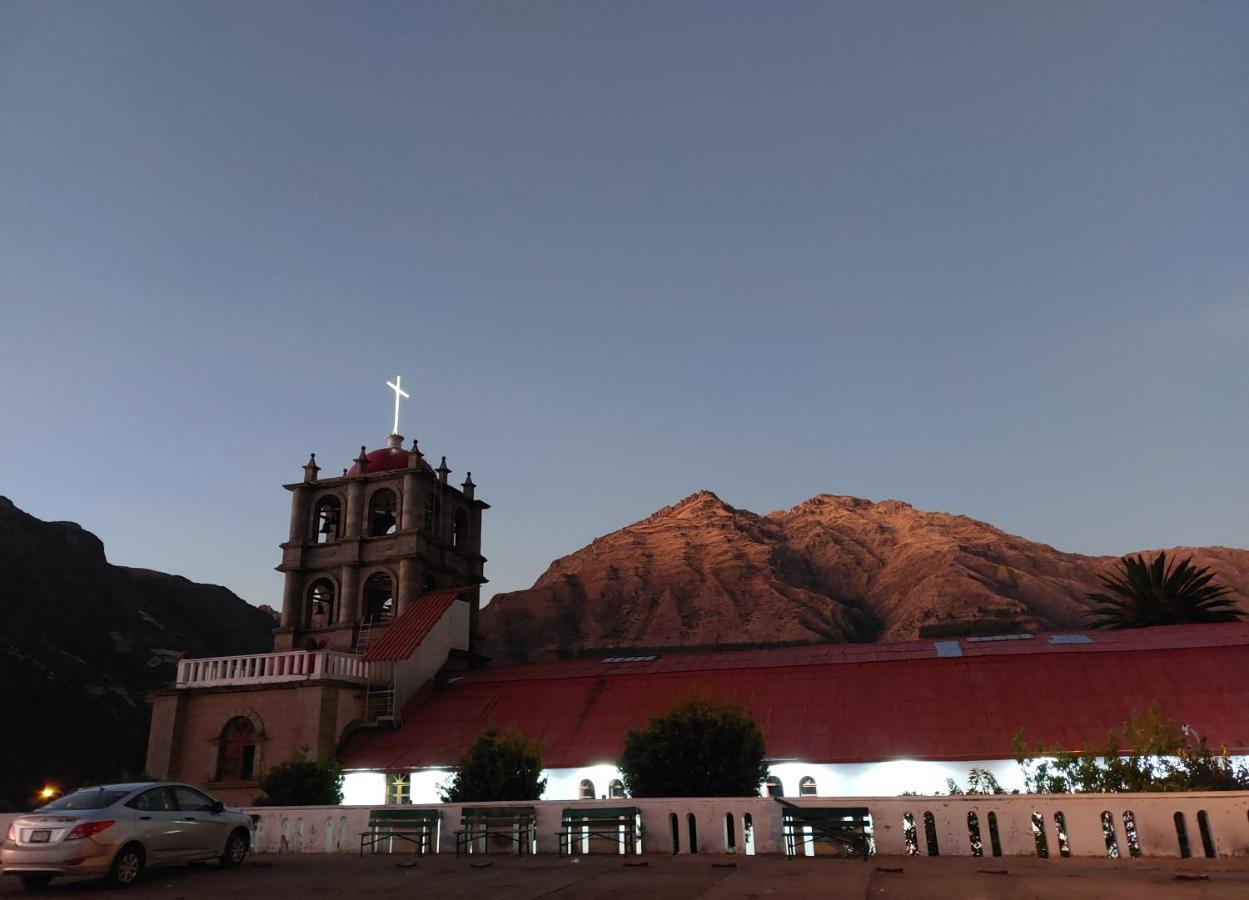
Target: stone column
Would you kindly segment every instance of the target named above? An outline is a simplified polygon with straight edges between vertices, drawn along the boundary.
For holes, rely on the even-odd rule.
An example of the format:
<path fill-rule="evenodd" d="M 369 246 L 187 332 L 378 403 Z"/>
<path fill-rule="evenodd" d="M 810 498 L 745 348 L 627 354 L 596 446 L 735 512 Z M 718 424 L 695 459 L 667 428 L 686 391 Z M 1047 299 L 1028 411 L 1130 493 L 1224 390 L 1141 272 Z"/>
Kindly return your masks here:
<path fill-rule="evenodd" d="M 290 544 L 302 544 L 307 542 L 309 525 L 309 506 L 310 498 L 308 489 L 297 487 L 292 490 L 291 512 L 289 538 Z"/>
<path fill-rule="evenodd" d="M 416 560 L 409 557 L 401 560 L 399 567 L 399 581 L 396 587 L 396 618 L 406 612 L 419 593 L 419 572 Z"/>
<path fill-rule="evenodd" d="M 418 493 L 417 485 L 418 481 L 415 472 L 409 471 L 404 474 L 402 485 L 402 496 L 401 513 L 398 530 L 415 530 L 419 522 L 419 512 L 417 507 Z"/>
<path fill-rule="evenodd" d="M 302 584 L 302 573 L 289 571 L 285 573 L 282 609 L 280 623 L 281 629 L 294 629 L 302 627 L 300 611 L 300 604 Z"/>
<path fill-rule="evenodd" d="M 340 589 L 338 623 L 343 624 L 353 624 L 359 620 L 359 570 L 354 566 L 349 565 L 342 567 L 340 575 Z"/>

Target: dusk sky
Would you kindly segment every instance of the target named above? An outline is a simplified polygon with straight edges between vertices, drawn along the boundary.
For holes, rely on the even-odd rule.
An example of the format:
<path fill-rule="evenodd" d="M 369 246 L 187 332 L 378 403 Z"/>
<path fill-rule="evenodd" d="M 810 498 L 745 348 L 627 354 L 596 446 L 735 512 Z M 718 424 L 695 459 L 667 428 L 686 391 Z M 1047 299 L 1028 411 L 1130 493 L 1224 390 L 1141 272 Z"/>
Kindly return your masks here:
<path fill-rule="evenodd" d="M 1249 544 L 1249 4 L 1242 2 L 883 3 L 507 2 L 20 2 L 0 1 L 0 492 L 39 518 L 75 520 L 103 538 L 110 560 L 226 585 L 254 603 L 281 604 L 278 545 L 288 534 L 289 494 L 311 450 L 330 474 L 386 440 L 396 373 L 410 392 L 400 428 L 492 504 L 482 533 L 491 593 L 528 586 L 553 559 L 703 487 L 760 513 L 827 491 L 969 515 L 1064 550 L 1106 554 L 1177 544 Z"/>

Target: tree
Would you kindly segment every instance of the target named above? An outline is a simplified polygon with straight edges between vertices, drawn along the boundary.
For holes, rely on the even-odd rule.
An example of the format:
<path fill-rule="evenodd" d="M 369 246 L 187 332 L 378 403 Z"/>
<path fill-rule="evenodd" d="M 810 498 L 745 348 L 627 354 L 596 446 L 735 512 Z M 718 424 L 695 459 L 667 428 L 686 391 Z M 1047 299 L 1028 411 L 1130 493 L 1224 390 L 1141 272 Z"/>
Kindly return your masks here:
<path fill-rule="evenodd" d="M 269 770 L 261 781 L 263 795 L 256 803 L 261 806 L 313 806 L 342 804 L 343 771 L 341 765 L 334 759 L 307 759 L 306 750 L 301 750 L 294 758 Z"/>
<path fill-rule="evenodd" d="M 1241 619 L 1243 614 L 1228 597 L 1230 589 L 1214 582 L 1214 574 L 1209 568 L 1193 566 L 1191 557 L 1168 564 L 1165 552 L 1161 553 L 1149 564 L 1142 555 L 1120 559 L 1120 568 L 1112 574 L 1101 576 L 1104 592 L 1089 593 L 1086 598 L 1098 604 L 1086 613 L 1093 628 L 1128 628 L 1180 624 L 1226 622 Z"/>
<path fill-rule="evenodd" d="M 541 777 L 543 744 L 539 741 L 530 739 L 515 729 L 502 733 L 489 725 L 477 738 L 455 766 L 451 780 L 440 792 L 443 801 L 450 803 L 515 801 L 534 801 L 540 799 L 548 781 Z"/>
<path fill-rule="evenodd" d="M 763 735 L 746 711 L 739 707 L 691 700 L 652 718 L 640 731 L 627 731 L 623 755 L 619 763 L 626 791 L 633 797 L 740 797 L 757 795 L 769 771 L 764 761 L 765 747 Z"/>
<path fill-rule="evenodd" d="M 1120 729 L 1110 731 L 1100 745 L 1088 745 L 1077 751 L 1029 745 L 1022 729 L 1014 737 L 1016 760 L 1025 769 L 1025 783 L 1029 793 L 1194 791 L 1249 790 L 1249 767 L 1235 764 L 1225 748 L 1216 753 L 1210 750 L 1205 740 L 1188 726 L 1181 726 L 1165 718 L 1155 701 L 1143 715 L 1134 711 Z"/>

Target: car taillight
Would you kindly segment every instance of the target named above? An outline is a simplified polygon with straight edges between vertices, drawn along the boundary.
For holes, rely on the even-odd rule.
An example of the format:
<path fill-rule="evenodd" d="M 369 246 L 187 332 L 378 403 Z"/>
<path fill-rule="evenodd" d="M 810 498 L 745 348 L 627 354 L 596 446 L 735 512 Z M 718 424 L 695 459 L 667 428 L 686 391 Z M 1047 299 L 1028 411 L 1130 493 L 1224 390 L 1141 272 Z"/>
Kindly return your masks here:
<path fill-rule="evenodd" d="M 7 833 L 7 840 L 11 842 L 17 842 L 18 838 L 16 826 L 14 824 L 10 824 Z"/>
<path fill-rule="evenodd" d="M 82 823 L 77 826 L 66 836 L 65 840 L 72 840 L 88 838 L 93 836 L 105 830 L 114 824 L 114 820 L 107 820 L 103 821 L 98 821 Z"/>

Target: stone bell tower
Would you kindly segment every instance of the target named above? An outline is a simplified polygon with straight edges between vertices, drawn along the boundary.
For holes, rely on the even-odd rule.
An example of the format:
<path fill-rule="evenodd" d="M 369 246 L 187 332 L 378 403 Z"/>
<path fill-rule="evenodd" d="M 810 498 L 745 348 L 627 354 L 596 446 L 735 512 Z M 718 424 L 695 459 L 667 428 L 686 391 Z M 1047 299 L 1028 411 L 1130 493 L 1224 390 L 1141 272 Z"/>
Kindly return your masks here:
<path fill-rule="evenodd" d="M 292 496 L 289 539 L 282 546 L 280 570 L 285 576 L 280 627 L 275 630 L 275 650 L 324 648 L 360 652 L 362 641 L 373 642 L 421 595 L 434 590 L 458 588 L 469 607 L 470 649 L 476 641 L 480 585 L 485 583 L 481 539 L 482 514 L 490 505 L 476 498 L 471 472 L 458 488 L 448 483 L 449 470 L 444 456 L 437 470 L 428 465 L 415 440 L 406 449 L 398 432 L 398 402 L 403 393 L 396 379 L 395 427 L 385 447 L 366 452 L 366 447 L 340 477 L 321 478 L 314 454 L 305 465 L 303 480 L 285 486 Z"/>

